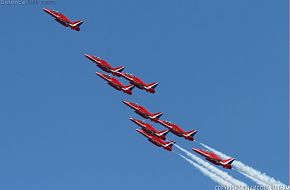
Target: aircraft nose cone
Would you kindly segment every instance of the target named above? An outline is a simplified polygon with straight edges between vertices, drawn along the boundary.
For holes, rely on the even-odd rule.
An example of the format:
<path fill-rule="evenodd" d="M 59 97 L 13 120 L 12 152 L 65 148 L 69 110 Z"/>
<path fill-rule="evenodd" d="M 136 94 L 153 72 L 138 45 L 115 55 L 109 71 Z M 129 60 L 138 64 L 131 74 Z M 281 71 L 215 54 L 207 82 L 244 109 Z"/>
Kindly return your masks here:
<path fill-rule="evenodd" d="M 100 76 L 101 78 L 102 76 L 102 74 L 97 72 L 96 71 L 96 75 Z"/>
<path fill-rule="evenodd" d="M 139 120 L 132 118 L 130 118 L 131 121 L 138 125 L 141 123 L 139 123 L 140 121 Z"/>
<path fill-rule="evenodd" d="M 43 8 L 43 11 L 48 12 L 49 12 L 49 9 L 45 8 Z"/>
<path fill-rule="evenodd" d="M 129 102 L 125 101 L 122 101 L 124 104 L 129 105 Z"/>
<path fill-rule="evenodd" d="M 142 134 L 142 131 L 140 129 L 136 129 L 136 131 Z"/>
<path fill-rule="evenodd" d="M 89 58 L 92 57 L 88 54 L 84 54 L 85 57 Z"/>
<path fill-rule="evenodd" d="M 192 150 L 197 152 L 199 150 L 196 148 L 192 148 Z"/>

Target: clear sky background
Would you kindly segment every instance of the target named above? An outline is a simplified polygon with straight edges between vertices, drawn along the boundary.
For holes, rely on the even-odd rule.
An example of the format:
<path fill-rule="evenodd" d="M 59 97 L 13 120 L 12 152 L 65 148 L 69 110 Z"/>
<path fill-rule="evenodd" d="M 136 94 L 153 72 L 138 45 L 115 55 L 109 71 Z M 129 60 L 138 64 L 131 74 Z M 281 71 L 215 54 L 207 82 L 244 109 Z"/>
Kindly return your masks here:
<path fill-rule="evenodd" d="M 172 190 L 179 189 L 211 189 L 217 185 L 175 154 L 156 147 L 135 131 L 137 126 L 130 121 L 129 117 L 141 118 L 120 101 L 127 100 L 140 103 L 153 112 L 164 111 L 163 119 L 170 120 L 180 125 L 186 130 L 198 129 L 197 140 L 225 153 L 286 183 L 288 178 L 288 0 L 271 1 L 245 0 L 236 1 L 228 0 L 193 0 L 189 1 L 165 0 L 149 0 L 145 1 L 125 0 L 97 0 L 95 1 L 60 1 L 47 5 L 0 5 L 1 26 L 0 103 L 0 189 L 7 190 L 119 189 L 133 190 L 162 189 Z M 141 77 L 146 82 L 159 82 L 156 95 L 135 89 L 131 97 L 110 87 L 94 73 L 101 70 L 84 57 L 84 53 L 100 56 L 115 66 L 126 66 L 125 71 Z M 43 7 L 55 9 L 65 14 L 73 20 L 81 19 L 85 21 L 79 33 L 62 26 L 53 20 L 51 16 L 42 11 Z M 169 133 L 168 138 L 189 150 L 193 147 L 200 147 L 197 143 L 186 141 Z M 253 185 L 253 183 L 234 171 L 227 171 L 232 175 Z M 165 129 L 157 124 L 153 124 L 158 129 Z"/>

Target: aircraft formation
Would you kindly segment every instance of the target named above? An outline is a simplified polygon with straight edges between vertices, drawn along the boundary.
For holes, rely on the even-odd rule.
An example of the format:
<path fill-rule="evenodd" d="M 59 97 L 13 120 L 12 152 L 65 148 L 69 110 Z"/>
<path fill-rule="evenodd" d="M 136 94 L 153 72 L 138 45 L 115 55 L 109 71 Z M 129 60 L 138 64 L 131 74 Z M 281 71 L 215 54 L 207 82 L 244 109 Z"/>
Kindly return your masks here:
<path fill-rule="evenodd" d="M 151 113 L 144 107 L 136 103 L 127 101 L 123 101 L 123 103 L 133 110 L 137 114 L 146 119 L 150 120 L 163 126 L 168 129 L 159 131 L 152 126 L 152 125 L 140 120 L 134 118 L 130 118 L 130 120 L 142 129 L 136 129 L 136 131 L 146 137 L 149 142 L 168 151 L 172 151 L 173 146 L 176 141 L 168 141 L 166 135 L 170 132 L 175 135 L 189 141 L 195 141 L 194 136 L 197 132 L 197 130 L 192 130 L 186 131 L 176 124 L 165 120 L 161 120 L 160 117 L 164 114 L 161 112 Z M 108 62 L 99 57 L 87 54 L 84 54 L 85 57 L 94 63 L 103 71 L 109 74 L 105 74 L 97 72 L 96 71 L 96 75 L 103 79 L 112 87 L 117 90 L 129 95 L 133 95 L 132 91 L 135 87 L 139 89 L 153 94 L 156 92 L 155 89 L 158 85 L 158 82 L 146 83 L 138 77 L 128 73 L 123 73 L 125 66 L 119 66 L 115 67 L 111 66 Z M 191 149 L 197 153 L 204 157 L 208 161 L 216 165 L 222 166 L 223 168 L 230 169 L 233 167 L 231 165 L 235 159 L 234 158 L 222 159 L 212 152 L 195 148 Z M 72 21 L 67 17 L 63 14 L 57 11 L 43 8 L 43 12 L 44 11 L 53 17 L 59 23 L 64 26 L 76 31 L 80 31 L 80 27 L 83 23 L 83 20 Z M 130 84 L 125 85 L 117 79 L 122 78 L 126 80 Z M 114 76 L 110 76 L 110 74 Z"/>

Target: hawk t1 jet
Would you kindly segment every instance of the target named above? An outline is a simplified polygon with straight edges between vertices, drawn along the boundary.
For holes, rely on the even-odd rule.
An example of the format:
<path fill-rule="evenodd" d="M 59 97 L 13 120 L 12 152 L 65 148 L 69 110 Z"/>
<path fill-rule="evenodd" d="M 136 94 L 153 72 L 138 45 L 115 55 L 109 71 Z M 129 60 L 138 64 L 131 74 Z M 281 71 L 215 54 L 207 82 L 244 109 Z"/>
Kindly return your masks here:
<path fill-rule="evenodd" d="M 141 127 L 142 129 L 143 130 L 148 133 L 157 137 L 162 138 L 160 139 L 165 140 L 166 138 L 166 136 L 169 131 L 170 130 L 166 130 L 160 131 L 156 130 L 154 127 L 149 124 L 137 119 L 131 118 L 130 119 L 130 120 Z"/>
<path fill-rule="evenodd" d="M 188 140 L 193 141 L 194 141 L 193 135 L 194 136 L 197 132 L 197 130 L 192 130 L 187 132 L 185 131 L 177 125 L 171 122 L 162 120 L 158 120 L 157 122 L 168 128 L 170 131 L 171 132 L 176 135 L 180 137 L 182 137 Z"/>
<path fill-rule="evenodd" d="M 161 147 L 168 151 L 172 151 L 172 147 L 175 142 L 173 141 L 168 141 L 170 142 L 164 141 L 161 139 L 144 131 L 145 130 L 136 129 L 136 131 L 145 136 L 150 142 L 159 147 Z"/>
<path fill-rule="evenodd" d="M 114 78 L 108 75 L 104 74 L 103 74 L 96 72 L 96 74 L 108 82 L 109 85 L 118 90 L 130 95 L 132 94 L 132 90 L 135 86 L 134 85 L 130 85 L 126 86 L 121 83 L 121 82 Z"/>
<path fill-rule="evenodd" d="M 92 56 L 93 55 L 84 54 L 85 58 L 86 56 L 87 58 L 95 63 L 96 63 L 97 66 L 104 71 L 112 74 L 115 76 L 120 76 L 120 72 L 123 70 L 124 70 L 125 67 L 122 66 L 114 68 L 106 61 L 98 57 Z"/>
<path fill-rule="evenodd" d="M 139 78 L 131 74 L 125 73 L 120 73 L 120 75 L 126 79 L 132 84 L 136 86 L 137 88 L 142 89 L 146 91 L 151 93 L 155 93 L 155 87 L 159 84 L 156 82 L 148 84 L 144 82 Z"/>
<path fill-rule="evenodd" d="M 152 121 L 157 122 L 163 113 L 161 112 L 154 113 L 150 113 L 147 109 L 142 106 L 141 106 L 136 103 L 125 101 L 122 102 L 125 104 L 134 110 L 135 110 L 135 113 L 139 114 L 141 116 L 146 119 L 150 119 Z"/>
<path fill-rule="evenodd" d="M 48 9 L 47 8 L 43 8 L 44 11 L 50 15 L 55 18 L 55 20 L 61 24 L 66 27 L 70 27 L 71 29 L 76 31 L 80 31 L 80 26 L 83 22 L 82 20 L 72 21 L 66 17 L 66 16 L 62 14 L 57 11 Z"/>
<path fill-rule="evenodd" d="M 201 155 L 205 157 L 205 159 L 216 165 L 218 165 L 222 166 L 222 167 L 227 169 L 231 169 L 232 167 L 231 165 L 234 160 L 235 160 L 234 158 L 230 158 L 225 160 L 222 159 L 212 152 L 206 151 L 208 150 L 203 150 L 195 148 L 193 148 L 194 151 Z"/>

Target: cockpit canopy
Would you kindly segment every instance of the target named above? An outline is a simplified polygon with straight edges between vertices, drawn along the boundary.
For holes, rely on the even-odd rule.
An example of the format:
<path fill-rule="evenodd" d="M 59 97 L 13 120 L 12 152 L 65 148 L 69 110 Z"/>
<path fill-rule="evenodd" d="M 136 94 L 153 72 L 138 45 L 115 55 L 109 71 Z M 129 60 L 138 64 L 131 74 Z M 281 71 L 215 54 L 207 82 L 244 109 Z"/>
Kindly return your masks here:
<path fill-rule="evenodd" d="M 211 153 L 211 152 L 205 149 L 203 151 L 207 153 Z"/>

